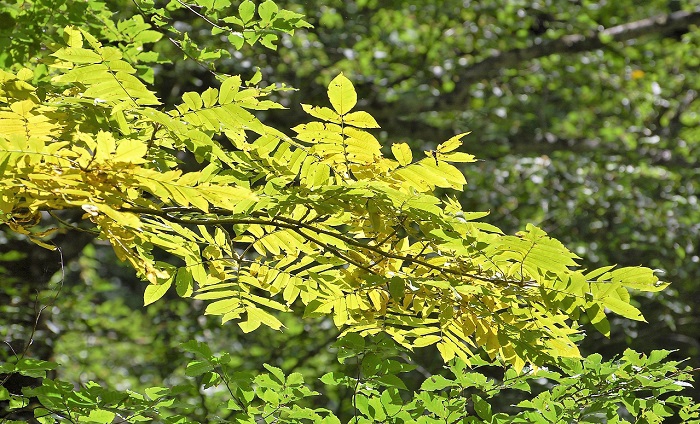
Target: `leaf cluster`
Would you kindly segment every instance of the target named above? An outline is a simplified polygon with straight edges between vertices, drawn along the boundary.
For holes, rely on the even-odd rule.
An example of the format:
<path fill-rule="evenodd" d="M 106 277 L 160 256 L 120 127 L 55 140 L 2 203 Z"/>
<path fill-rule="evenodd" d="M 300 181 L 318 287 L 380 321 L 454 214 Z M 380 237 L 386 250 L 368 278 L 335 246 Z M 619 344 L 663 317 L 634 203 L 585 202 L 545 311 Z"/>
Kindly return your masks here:
<path fill-rule="evenodd" d="M 260 87 L 261 72 L 246 81 L 239 75 L 217 75 L 214 87 L 185 93 L 174 107 L 163 105 L 151 87 L 144 63 L 160 60 L 131 50 L 159 40 L 166 30 L 182 35 L 175 43 L 185 56 L 203 62 L 223 56 L 223 50 L 208 52 L 189 41 L 188 34 L 169 23 L 171 12 L 188 11 L 211 25 L 213 35 L 227 34 L 234 47 L 257 42 L 272 48 L 278 32 L 306 26 L 301 17 L 267 0 L 256 7 L 251 1 L 241 2 L 236 14 L 223 17 L 227 2 L 170 3 L 162 9 L 149 2 L 138 2 L 140 21 L 112 24 L 113 39 L 79 26 L 65 25 L 41 66 L 27 62 L 0 72 L 0 224 L 50 250 L 55 232 L 87 228 L 145 281 L 144 305 L 162 300 L 169 291 L 207 304 L 204 313 L 235 322 L 244 334 L 264 326 L 282 331 L 281 314 L 299 310 L 306 318 L 329 317 L 340 332 L 339 359 L 356 358 L 357 374 L 326 374 L 322 383 L 352 388 L 354 421 L 517 422 L 615 416 L 612 412 L 622 403 L 632 416 L 663 417 L 670 405 L 680 406 L 684 415 L 692 418 L 691 400 L 681 397 L 657 398 L 684 385 L 668 382 L 668 374 L 685 383 L 691 377 L 672 362 L 656 367 L 667 351 L 643 357 L 629 351 L 617 362 L 603 363 L 599 356 L 582 359 L 577 344 L 584 336 L 580 322 L 590 322 L 602 335 L 610 335 L 609 314 L 643 322 L 630 293 L 655 293 L 666 287 L 649 268 L 608 266 L 584 270 L 578 256 L 534 224 L 511 236 L 481 220 L 487 212 L 465 210 L 456 199 L 435 194 L 436 189 L 461 191 L 468 181 L 455 164 L 476 163 L 474 155 L 458 151 L 467 132 L 451 137 L 417 158 L 405 142 L 392 143 L 390 158 L 370 130 L 380 127 L 374 117 L 359 109 L 355 85 L 342 73 L 331 80 L 326 92 L 330 106 L 301 105 L 314 120 L 293 127 L 294 137 L 261 121 L 259 113 L 283 107 L 270 98 L 277 86 Z M 182 348 L 195 355 L 185 374 L 198 380 L 195 391 L 220 388 L 229 394 L 227 418 L 242 421 L 338 421 L 330 410 L 307 408 L 303 400 L 318 394 L 305 387 L 302 375 L 266 366 L 268 373 L 255 376 L 229 369 L 230 356 L 213 354 L 205 344 L 190 342 Z M 110 391 L 91 384 L 76 392 L 67 384 L 45 379 L 41 390 L 2 395 L 24 408 L 24 398 L 35 396 L 43 406 L 35 411 L 48 421 L 63 411 L 101 423 L 113 420 L 123 408 L 133 420 L 146 419 L 150 413 L 189 408 L 170 399 L 180 389 L 154 387 L 144 396 Z M 518 405 L 536 413 L 512 416 L 493 413 L 487 400 L 503 389 L 480 373 L 465 370 L 485 363 L 483 358 L 507 368 L 515 390 L 527 387 L 529 379 L 549 378 L 556 387 Z M 430 376 L 421 391 L 411 394 L 398 375 L 412 367 L 394 358 L 394 347 L 407 352 L 435 346 L 443 362 L 451 365 L 455 380 Z M 66 222 L 56 214 L 66 211 L 81 211 L 80 222 Z M 20 359 L 21 368 L 6 368 L 5 373 L 34 372 Z M 187 422 L 183 414 L 159 417 L 168 422 Z M 546 365 L 558 366 L 562 373 L 538 374 Z M 645 390 L 651 390 L 656 400 L 638 397 Z M 365 340 L 380 340 L 368 350 Z M 240 28 L 238 33 L 218 21 Z"/>

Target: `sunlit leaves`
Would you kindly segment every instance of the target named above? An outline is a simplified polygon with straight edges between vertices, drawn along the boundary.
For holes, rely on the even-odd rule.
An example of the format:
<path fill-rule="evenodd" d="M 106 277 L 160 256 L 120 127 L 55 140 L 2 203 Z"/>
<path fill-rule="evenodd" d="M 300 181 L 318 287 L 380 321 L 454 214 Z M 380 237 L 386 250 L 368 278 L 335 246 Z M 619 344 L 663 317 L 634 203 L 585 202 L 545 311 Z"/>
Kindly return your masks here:
<path fill-rule="evenodd" d="M 617 363 L 603 362 L 600 355 L 578 360 L 579 321 L 587 321 L 606 336 L 610 333 L 609 313 L 642 321 L 627 289 L 654 292 L 665 288 L 648 268 L 580 270 L 577 256 L 536 226 L 508 237 L 491 224 L 476 221 L 486 212 L 465 212 L 457 200 L 434 195 L 433 189 L 461 190 L 467 180 L 455 163 L 473 163 L 476 157 L 461 151 L 463 132 L 416 157 L 405 142 L 391 145 L 392 158 L 385 157 L 374 129 L 380 126 L 368 112 L 358 110 L 358 96 L 350 80 L 341 74 L 334 78 L 327 90 L 330 106 L 301 106 L 315 121 L 294 127 L 295 140 L 261 122 L 256 111 L 282 107 L 266 97 L 275 90 L 256 87 L 263 77 L 261 70 L 245 77 L 216 75 L 221 85 L 185 93 L 174 108 L 162 107 L 148 85 L 156 72 L 138 62 L 154 51 L 142 51 L 143 44 L 158 41 L 163 35 L 138 17 L 108 27 L 118 38 L 98 41 L 87 29 L 64 28 L 63 43 L 43 43 L 53 54 L 24 65 L 52 64 L 49 70 L 22 69 L 0 73 L 0 211 L 9 228 L 45 247 L 53 230 L 41 228 L 53 212 L 75 211 L 73 222 L 55 221 L 62 226 L 81 226 L 112 245 L 119 259 L 129 263 L 145 282 L 144 305 L 168 298 L 169 291 L 204 302 L 204 313 L 234 323 L 246 334 L 264 327 L 282 331 L 285 313 L 293 309 L 334 324 L 341 334 L 337 356 L 347 365 L 357 364 L 357 373 L 326 373 L 321 382 L 349 388 L 356 422 L 478 422 L 576 422 L 618 414 L 622 407 L 646 420 L 666 416 L 671 406 L 688 405 L 687 399 L 657 397 L 690 384 L 690 377 L 660 363 L 669 351 L 654 352 L 649 358 L 628 351 Z M 330 411 L 296 404 L 313 393 L 304 386 L 302 375 L 265 364 L 266 372 L 251 376 L 229 367 L 229 355 L 214 355 L 206 345 L 191 342 L 182 348 L 197 357 L 188 364 L 184 375 L 197 378 L 190 392 L 227 393 L 232 397 L 215 411 L 232 422 L 273 421 L 339 422 Z M 31 395 L 44 406 L 36 414 L 47 423 L 68 403 L 70 420 L 111 423 L 115 418 L 137 421 L 189 422 L 164 411 L 181 408 L 174 388 L 150 387 L 142 394 L 107 392 L 90 382 L 78 391 L 72 385 L 45 380 L 43 386 L 17 394 L 0 389 L 0 400 L 9 400 L 10 408 L 25 408 Z M 167 10 L 195 11 L 215 36 L 242 47 L 244 42 L 275 48 L 278 32 L 306 26 L 299 15 L 279 8 L 275 2 L 197 0 L 192 3 L 170 2 Z M 425 348 L 450 365 L 451 374 L 428 376 L 418 392 L 412 394 L 399 375 L 412 367 L 386 352 L 396 348 L 408 351 Z M 530 390 L 530 384 L 547 384 L 518 406 L 524 413 L 510 417 L 492 407 L 490 399 L 501 390 Z M 187 32 L 170 26 L 173 43 L 190 57 L 203 61 L 228 55 L 227 49 L 202 50 Z M 1 372 L 44 378 L 47 364 L 2 364 Z M 502 380 L 467 370 L 487 362 L 509 366 Z M 161 27 L 169 16 L 151 2 L 139 2 L 139 10 Z M 655 390 L 653 397 L 634 399 L 639 390 Z M 557 364 L 557 372 L 529 365 Z M 553 382 L 561 388 L 546 391 Z"/>
<path fill-rule="evenodd" d="M 412 162 L 412 153 L 410 147 L 405 143 L 398 143 L 392 145 L 392 152 L 394 156 L 401 166 L 406 166 Z"/>
<path fill-rule="evenodd" d="M 185 93 L 176 108 L 165 112 L 149 107 L 153 95 L 116 51 L 73 31 L 72 45 L 59 50 L 54 91 L 45 103 L 37 103 L 30 85 L 2 93 L 23 96 L 2 107 L 0 118 L 7 120 L 0 155 L 5 181 L 2 196 L 9 201 L 7 213 L 22 207 L 32 210 L 82 208 L 105 240 L 111 242 L 119 258 L 130 263 L 146 282 L 144 304 L 160 300 L 174 284 L 177 294 L 210 302 L 204 313 L 237 322 L 243 333 L 265 326 L 282 330 L 279 314 L 301 306 L 308 317 L 329 316 L 340 330 L 365 336 L 385 333 L 407 350 L 435 346 L 444 361 L 473 359 L 480 351 L 521 371 L 526 364 L 580 355 L 573 339 L 579 332 L 573 320 L 585 311 L 595 327 L 607 334 L 605 310 L 636 320 L 643 318 L 631 304 L 627 288 L 649 291 L 661 289 L 651 271 L 634 268 L 606 269 L 583 276 L 577 268 L 578 257 L 534 225 L 513 236 L 502 235 L 496 227 L 472 221 L 485 214 L 466 212 L 453 200 L 444 201 L 431 193 L 436 187 L 461 191 L 467 179 L 451 162 L 474 163 L 474 156 L 458 151 L 466 133 L 455 135 L 417 161 L 406 143 L 392 145 L 394 160 L 383 157 L 380 143 L 369 130 L 380 127 L 369 113 L 355 110 L 358 96 L 350 80 L 340 73 L 327 88 L 331 107 L 302 105 L 315 121 L 293 127 L 297 142 L 261 122 L 250 110 L 281 107 L 264 98 L 269 92 L 242 82 L 241 76 L 224 77 L 219 88 Z M 85 100 L 63 94 L 66 84 L 108 116 L 83 130 L 61 119 L 65 105 Z M 170 152 L 189 151 L 203 167 L 185 173 Z M 274 18 L 279 11 L 265 1 L 257 10 L 263 20 Z M 179 262 L 176 266 L 155 261 L 153 251 L 165 251 Z M 378 380 L 385 387 L 400 387 L 399 383 L 385 376 Z M 27 232 L 34 219 L 12 227 Z M 252 17 L 249 4 L 243 3 L 241 13 Z"/>
<path fill-rule="evenodd" d="M 128 101 L 140 105 L 156 105 L 161 103 L 156 97 L 135 74 L 136 70 L 127 62 L 122 59 L 121 51 L 113 47 L 104 47 L 98 42 L 88 37 L 89 48 L 73 46 L 61 48 L 53 54 L 59 61 L 51 65 L 57 68 L 65 68 L 69 69 L 66 73 L 55 78 L 54 81 L 62 83 L 78 83 L 83 84 L 87 87 L 82 96 L 93 99 L 97 102 L 115 102 Z M 76 31 L 69 27 L 66 31 Z M 83 36 L 88 34 L 82 31 Z"/>
<path fill-rule="evenodd" d="M 170 287 L 172 280 L 168 280 L 167 282 L 159 284 L 150 284 L 145 288 L 144 295 L 144 306 L 152 303 L 158 300 L 163 297 Z"/>
<path fill-rule="evenodd" d="M 340 115 L 344 115 L 354 108 L 357 102 L 357 95 L 350 80 L 341 73 L 330 82 L 328 89 L 328 96 L 335 111 Z"/>

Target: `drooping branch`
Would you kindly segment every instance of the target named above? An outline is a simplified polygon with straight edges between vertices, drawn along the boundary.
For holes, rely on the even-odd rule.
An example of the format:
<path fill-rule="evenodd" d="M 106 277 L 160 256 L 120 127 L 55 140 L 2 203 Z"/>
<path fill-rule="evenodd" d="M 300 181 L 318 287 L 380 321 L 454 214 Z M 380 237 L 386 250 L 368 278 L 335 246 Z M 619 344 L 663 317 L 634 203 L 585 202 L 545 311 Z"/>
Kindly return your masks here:
<path fill-rule="evenodd" d="M 406 137 L 428 140 L 433 140 L 446 137 L 454 133 L 452 129 L 441 130 L 415 116 L 425 113 L 429 113 L 463 108 L 469 98 L 473 83 L 497 78 L 506 70 L 526 67 L 529 61 L 555 54 L 572 54 L 606 48 L 611 45 L 649 36 L 662 37 L 692 30 L 693 26 L 700 25 L 700 6 L 691 11 L 680 11 L 656 16 L 622 24 L 586 34 L 569 34 L 555 40 L 546 40 L 528 47 L 494 52 L 491 56 L 467 64 L 452 71 L 459 80 L 454 91 L 417 102 L 398 102 L 389 107 L 384 104 L 376 104 L 375 108 L 381 111 L 374 114 L 384 123 L 398 122 L 390 131 L 399 138 Z M 544 149 L 546 154 L 556 148 L 571 149 L 571 145 L 542 145 L 527 142 L 518 147 L 521 151 L 530 154 L 540 154 L 535 149 Z M 410 126 L 406 121 L 396 121 L 396 116 L 411 116 Z M 577 144 L 577 147 L 587 151 L 592 146 Z M 446 131 L 441 135 L 435 133 L 439 131 Z"/>
<path fill-rule="evenodd" d="M 462 270 L 433 264 L 426 260 L 410 255 L 404 255 L 390 251 L 384 250 L 375 245 L 357 240 L 338 231 L 333 231 L 298 220 L 278 216 L 271 218 L 261 213 L 254 213 L 250 216 L 241 217 L 223 216 L 197 216 L 198 210 L 194 208 L 181 207 L 161 209 L 162 210 L 139 207 L 119 208 L 119 211 L 143 215 L 157 216 L 166 220 L 180 224 L 213 226 L 211 225 L 248 224 L 265 225 L 292 230 L 305 239 L 322 247 L 343 260 L 371 273 L 375 272 L 370 268 L 377 263 L 368 266 L 351 258 L 332 246 L 317 239 L 312 233 L 321 233 L 332 237 L 358 249 L 374 253 L 384 258 L 396 259 L 442 273 L 458 277 L 464 277 L 493 284 L 508 285 L 512 284 L 525 287 L 537 284 L 532 280 L 512 280 L 485 276 L 466 272 Z M 189 212 L 196 216 L 182 217 L 175 214 Z M 306 233 L 303 229 L 310 231 Z"/>
<path fill-rule="evenodd" d="M 570 34 L 555 40 L 547 40 L 529 47 L 506 51 L 496 52 L 491 56 L 476 63 L 467 66 L 459 72 L 460 80 L 467 83 L 497 76 L 504 69 L 516 67 L 522 62 L 559 53 L 575 53 L 604 48 L 607 42 L 623 42 L 646 35 L 658 35 L 663 36 L 682 30 L 686 30 L 693 25 L 700 25 L 700 6 L 692 11 L 680 11 L 665 15 L 661 15 L 619 25 L 586 35 L 582 34 Z"/>

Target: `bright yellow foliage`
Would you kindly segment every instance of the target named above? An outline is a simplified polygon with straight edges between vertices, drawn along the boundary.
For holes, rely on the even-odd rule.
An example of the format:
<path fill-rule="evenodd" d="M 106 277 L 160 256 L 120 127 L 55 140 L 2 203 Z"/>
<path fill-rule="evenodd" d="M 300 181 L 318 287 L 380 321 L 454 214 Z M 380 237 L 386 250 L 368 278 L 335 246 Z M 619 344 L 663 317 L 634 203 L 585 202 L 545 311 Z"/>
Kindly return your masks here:
<path fill-rule="evenodd" d="M 644 319 L 630 303 L 628 289 L 657 292 L 665 286 L 646 268 L 583 270 L 577 264 L 578 257 L 534 225 L 515 235 L 505 235 L 493 226 L 476 220 L 486 213 L 462 211 L 459 203 L 434 196 L 435 187 L 461 190 L 467 179 L 452 163 L 475 162 L 474 156 L 458 151 L 466 134 L 457 135 L 416 159 L 406 143 L 391 147 L 394 158 L 385 157 L 370 130 L 379 124 L 365 111 L 356 111 L 357 97 L 352 83 L 341 74 L 327 88 L 331 107 L 302 106 L 316 120 L 296 126 L 294 140 L 260 122 L 250 110 L 281 107 L 265 98 L 270 91 L 243 83 L 239 75 L 222 79 L 220 87 L 186 95 L 174 109 L 162 112 L 157 98 L 117 49 L 102 46 L 85 32 L 66 27 L 66 45 L 54 53 L 52 84 L 38 92 L 26 70 L 0 73 L 0 207 L 3 223 L 50 248 L 50 235 L 39 224 L 45 214 L 75 209 L 93 224 L 96 235 L 112 244 L 119 259 L 129 262 L 148 285 L 145 290 L 145 304 L 155 302 L 173 287 L 179 295 L 209 301 L 206 313 L 236 321 L 245 333 L 264 325 L 281 330 L 277 314 L 303 307 L 306 316 L 331 315 L 337 328 L 364 335 L 385 332 L 408 349 L 436 345 L 445 362 L 457 356 L 467 361 L 482 347 L 491 358 L 522 368 L 526 363 L 542 363 L 554 357 L 577 357 L 578 319 L 583 312 L 601 329 L 607 310 L 632 319 Z M 201 171 L 183 172 L 175 155 L 180 151 L 190 151 L 202 164 Z M 159 248 L 175 257 L 172 263 L 155 262 L 152 252 Z"/>

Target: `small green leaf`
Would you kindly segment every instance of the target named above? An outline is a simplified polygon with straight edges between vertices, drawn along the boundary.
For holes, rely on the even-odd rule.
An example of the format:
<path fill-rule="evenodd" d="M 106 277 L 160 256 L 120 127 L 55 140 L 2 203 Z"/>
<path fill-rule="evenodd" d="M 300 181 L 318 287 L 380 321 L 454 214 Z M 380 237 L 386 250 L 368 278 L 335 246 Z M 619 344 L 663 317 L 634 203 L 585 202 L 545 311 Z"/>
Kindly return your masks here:
<path fill-rule="evenodd" d="M 111 424 L 113 421 L 116 415 L 114 412 L 108 411 L 101 409 L 96 409 L 91 411 L 85 420 L 81 420 L 79 421 L 87 422 L 95 424 Z"/>
<path fill-rule="evenodd" d="M 146 288 L 144 294 L 144 306 L 151 304 L 162 298 L 170 287 L 172 283 L 172 279 L 167 280 L 167 281 L 160 284 L 149 284 Z"/>
<path fill-rule="evenodd" d="M 218 95 L 218 90 L 214 88 L 209 88 L 203 92 L 201 96 L 204 103 L 204 108 L 209 108 L 215 105 L 217 101 Z"/>
<path fill-rule="evenodd" d="M 244 0 L 239 6 L 238 10 L 240 17 L 244 24 L 252 20 L 255 13 L 255 4 L 249 0 Z"/>
<path fill-rule="evenodd" d="M 194 286 L 192 274 L 186 267 L 182 267 L 178 269 L 175 279 L 176 287 L 177 294 L 182 297 L 189 297 L 192 295 Z"/>
<path fill-rule="evenodd" d="M 329 372 L 321 376 L 320 381 L 327 385 L 335 386 L 340 384 L 347 378 L 345 374 L 338 372 Z"/>
<path fill-rule="evenodd" d="M 265 34 L 259 40 L 262 45 L 272 50 L 276 50 L 278 46 L 274 43 L 278 40 L 278 36 L 275 34 Z"/>
<path fill-rule="evenodd" d="M 258 84 L 262 79 L 262 74 L 260 70 L 261 69 L 257 69 L 255 73 L 251 79 L 247 81 L 246 82 L 248 86 L 252 86 Z"/>
<path fill-rule="evenodd" d="M 186 367 L 185 374 L 190 377 L 198 376 L 205 373 L 213 370 L 212 364 L 207 361 L 198 360 L 194 360 L 189 363 Z"/>
<path fill-rule="evenodd" d="M 46 371 L 55 369 L 59 366 L 57 363 L 40 360 L 36 359 L 28 358 L 24 358 L 19 360 L 15 366 L 16 371 L 23 375 L 36 378 L 46 378 Z"/>
<path fill-rule="evenodd" d="M 276 367 L 270 365 L 265 363 L 264 365 L 263 363 L 264 368 L 268 370 L 277 380 L 280 384 L 285 384 L 286 378 L 283 372 L 280 368 Z"/>
<path fill-rule="evenodd" d="M 241 83 L 241 79 L 240 75 L 236 75 L 228 78 L 222 82 L 219 92 L 219 104 L 223 105 L 231 103 L 234 101 L 235 97 L 239 90 Z"/>
<path fill-rule="evenodd" d="M 627 302 L 613 297 L 608 297 L 603 300 L 604 306 L 609 309 L 616 314 L 620 315 L 626 318 L 638 321 L 646 321 L 639 310 Z"/>
<path fill-rule="evenodd" d="M 145 390 L 145 394 L 151 399 L 153 400 L 166 396 L 170 393 L 170 389 L 165 387 L 147 387 Z"/>
<path fill-rule="evenodd" d="M 278 10 L 278 6 L 271 0 L 266 0 L 259 6 L 258 10 L 258 14 L 260 15 L 262 22 L 261 24 L 264 25 L 270 22 Z"/>
<path fill-rule="evenodd" d="M 457 382 L 449 380 L 442 376 L 438 375 L 434 375 L 423 382 L 421 386 L 421 390 L 426 391 L 433 391 L 442 390 L 449 387 L 457 387 L 459 386 Z"/>
<path fill-rule="evenodd" d="M 235 47 L 236 50 L 240 50 L 243 46 L 245 42 L 245 40 L 242 36 L 238 34 L 232 33 L 227 36 L 227 38 L 231 44 Z"/>
<path fill-rule="evenodd" d="M 490 404 L 488 404 L 481 396 L 474 394 L 472 396 L 472 400 L 474 404 L 474 409 L 479 417 L 485 420 L 490 421 L 492 417 L 492 409 Z"/>
<path fill-rule="evenodd" d="M 205 358 L 209 358 L 212 356 L 212 352 L 208 345 L 203 342 L 199 342 L 195 340 L 190 340 L 181 344 L 181 347 L 184 351 L 194 353 L 201 356 Z"/>
<path fill-rule="evenodd" d="M 405 383 L 397 376 L 392 374 L 388 374 L 380 376 L 376 380 L 383 385 L 389 387 L 395 387 L 400 389 L 407 390 Z"/>

